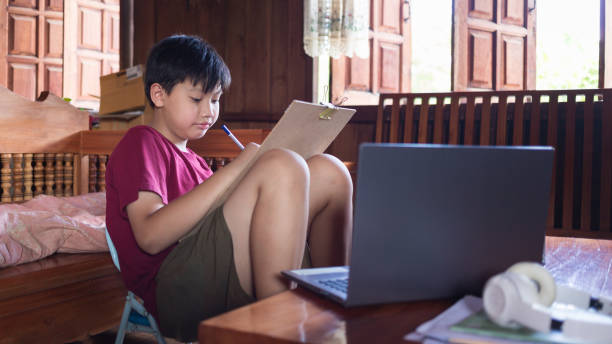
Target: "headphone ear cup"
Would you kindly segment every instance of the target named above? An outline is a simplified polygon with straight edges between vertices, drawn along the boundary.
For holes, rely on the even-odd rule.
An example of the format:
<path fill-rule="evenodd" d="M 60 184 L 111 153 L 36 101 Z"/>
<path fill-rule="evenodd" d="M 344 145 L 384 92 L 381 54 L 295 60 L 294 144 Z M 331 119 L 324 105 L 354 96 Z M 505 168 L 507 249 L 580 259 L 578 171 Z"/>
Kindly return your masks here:
<path fill-rule="evenodd" d="M 504 273 L 492 277 L 486 282 L 483 293 L 483 307 L 488 316 L 492 321 L 501 326 L 509 326 L 514 319 L 515 312 L 515 305 L 522 301 L 518 289 L 512 280 Z"/>
<path fill-rule="evenodd" d="M 537 263 L 529 262 L 521 262 L 513 265 L 507 271 L 525 276 L 536 284 L 536 288 L 537 298 L 536 302 L 547 307 L 553 304 L 556 297 L 556 285 L 554 279 L 545 267 Z"/>

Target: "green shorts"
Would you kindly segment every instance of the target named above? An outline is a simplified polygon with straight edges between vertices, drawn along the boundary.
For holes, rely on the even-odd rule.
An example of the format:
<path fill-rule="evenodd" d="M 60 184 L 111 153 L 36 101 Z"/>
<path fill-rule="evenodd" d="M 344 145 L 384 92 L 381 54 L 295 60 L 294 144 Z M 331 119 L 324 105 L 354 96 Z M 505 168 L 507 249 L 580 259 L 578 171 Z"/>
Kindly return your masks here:
<path fill-rule="evenodd" d="M 232 238 L 223 215 L 223 208 L 219 207 L 201 220 L 195 225 L 196 233 L 179 242 L 176 246 L 164 260 L 156 276 L 157 289 L 156 294 L 159 327 L 163 335 L 183 341 L 197 341 L 198 324 L 203 320 L 250 303 L 256 301 L 253 297 L 247 294 L 240 285 L 234 262 Z"/>
<path fill-rule="evenodd" d="M 180 241 L 164 260 L 156 276 L 156 298 L 158 314 L 157 321 L 163 335 L 185 342 L 197 341 L 198 324 L 203 320 L 254 302 L 254 298 L 245 292 L 240 285 L 234 261 L 232 237 L 223 214 L 223 207 L 221 206 L 206 216 L 193 227 L 193 234 Z M 306 245 L 302 267 L 312 267 L 308 245 Z"/>

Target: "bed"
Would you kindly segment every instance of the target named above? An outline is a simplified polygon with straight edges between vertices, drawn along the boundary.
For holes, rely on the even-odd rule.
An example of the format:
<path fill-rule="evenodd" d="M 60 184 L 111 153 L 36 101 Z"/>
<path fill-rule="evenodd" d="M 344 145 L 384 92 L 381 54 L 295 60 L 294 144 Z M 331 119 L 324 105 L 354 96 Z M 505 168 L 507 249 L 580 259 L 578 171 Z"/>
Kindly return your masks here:
<path fill-rule="evenodd" d="M 108 156 L 126 131 L 89 131 L 89 113 L 76 109 L 56 96 L 46 94 L 34 103 L 0 86 L 0 227 L 0 314 L 0 343 L 43 342 L 68 342 L 86 339 L 90 335 L 102 332 L 118 325 L 127 292 L 109 254 L 104 237 L 105 190 L 104 175 Z M 191 148 L 206 159 L 214 170 L 221 168 L 240 152 L 221 130 L 211 130 L 204 138 L 190 143 Z M 262 142 L 268 132 L 257 128 L 233 131 L 244 142 Z M 16 223 L 21 223 L 24 249 L 13 245 L 6 230 Z M 58 221 L 59 225 L 50 226 L 50 221 Z"/>

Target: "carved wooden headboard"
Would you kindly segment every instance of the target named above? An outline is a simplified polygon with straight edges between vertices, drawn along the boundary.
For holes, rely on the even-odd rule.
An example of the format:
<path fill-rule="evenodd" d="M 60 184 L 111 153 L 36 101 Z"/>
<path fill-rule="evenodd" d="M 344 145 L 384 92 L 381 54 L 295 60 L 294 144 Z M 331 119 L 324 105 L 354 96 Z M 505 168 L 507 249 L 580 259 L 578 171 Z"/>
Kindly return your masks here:
<path fill-rule="evenodd" d="M 71 195 L 80 192 L 77 181 L 80 176 L 77 171 L 80 137 L 80 132 L 89 129 L 89 116 L 87 112 L 79 110 L 56 96 L 49 94 L 44 101 L 30 101 L 0 86 L 0 202 L 6 202 L 27 200 L 38 194 Z"/>

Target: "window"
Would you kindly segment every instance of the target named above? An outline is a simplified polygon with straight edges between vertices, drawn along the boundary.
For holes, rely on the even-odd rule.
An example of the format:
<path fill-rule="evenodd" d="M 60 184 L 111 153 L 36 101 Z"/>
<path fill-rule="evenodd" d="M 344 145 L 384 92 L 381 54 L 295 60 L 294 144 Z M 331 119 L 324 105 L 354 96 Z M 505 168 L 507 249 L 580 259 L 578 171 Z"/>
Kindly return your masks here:
<path fill-rule="evenodd" d="M 439 0 L 435 1 L 425 0 L 412 0 L 411 5 L 412 45 L 412 92 L 450 92 L 451 82 L 451 38 L 452 16 L 452 0 Z"/>
<path fill-rule="evenodd" d="M 536 89 L 573 89 L 598 88 L 599 52 L 599 28 L 600 4 L 598 0 L 585 0 L 578 3 L 573 0 L 539 0 L 537 4 L 537 28 L 536 69 L 537 73 L 536 84 Z"/>

